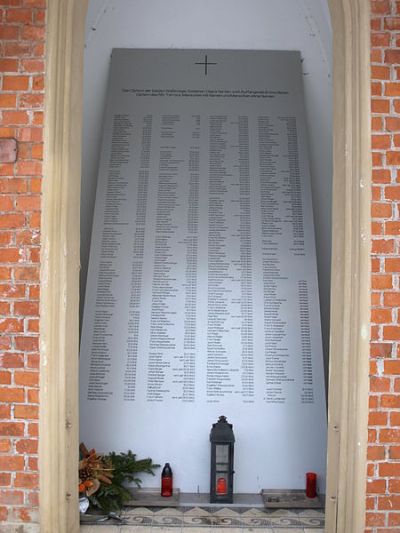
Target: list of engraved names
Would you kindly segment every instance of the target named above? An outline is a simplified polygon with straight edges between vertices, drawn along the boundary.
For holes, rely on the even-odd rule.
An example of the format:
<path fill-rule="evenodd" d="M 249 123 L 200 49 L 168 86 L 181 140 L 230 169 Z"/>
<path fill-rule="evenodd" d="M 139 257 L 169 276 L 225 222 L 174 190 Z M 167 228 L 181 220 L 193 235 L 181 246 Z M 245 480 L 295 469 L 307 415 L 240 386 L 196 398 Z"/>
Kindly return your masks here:
<path fill-rule="evenodd" d="M 115 114 L 113 120 L 95 300 L 87 400 L 105 400 L 116 392 L 108 378 L 112 364 L 113 318 L 121 301 L 120 291 L 129 294 L 127 312 L 119 318 L 126 321 L 125 355 L 122 387 L 124 401 L 136 401 L 138 379 L 147 383 L 141 391 L 147 402 L 162 402 L 168 399 L 191 403 L 204 396 L 207 402 L 218 403 L 221 398 L 234 397 L 251 404 L 260 393 L 265 403 L 285 403 L 292 388 L 302 403 L 313 402 L 309 300 L 307 279 L 297 276 L 305 257 L 304 220 L 296 120 L 294 116 L 218 114 L 145 114 Z M 254 318 L 255 314 L 263 316 L 263 336 L 255 335 Z M 297 325 L 290 323 L 287 306 L 298 308 Z M 255 373 L 258 367 L 263 373 L 262 389 L 256 391 Z M 195 378 L 200 366 L 206 368 L 204 383 Z M 136 168 L 133 187 L 132 182 L 131 168 Z M 288 287 L 294 301 L 288 301 Z M 199 345 L 200 334 L 207 340 Z"/>

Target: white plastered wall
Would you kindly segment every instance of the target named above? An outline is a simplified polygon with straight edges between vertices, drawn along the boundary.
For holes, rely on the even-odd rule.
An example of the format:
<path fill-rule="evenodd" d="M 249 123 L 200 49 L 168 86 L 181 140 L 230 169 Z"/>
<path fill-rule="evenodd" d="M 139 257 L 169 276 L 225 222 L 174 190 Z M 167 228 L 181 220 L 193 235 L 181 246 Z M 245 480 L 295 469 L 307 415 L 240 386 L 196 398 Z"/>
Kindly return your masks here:
<path fill-rule="evenodd" d="M 331 238 L 332 113 L 332 91 L 331 74 L 332 70 L 331 29 L 327 0 L 90 0 L 86 26 L 84 93 L 83 159 L 81 214 L 81 253 L 82 269 L 81 278 L 82 302 L 85 287 L 95 196 L 103 116 L 111 51 L 114 47 L 129 48 L 196 48 L 301 50 L 303 59 L 303 69 L 310 142 L 310 156 L 320 292 L 322 325 L 325 355 L 328 351 Z"/>

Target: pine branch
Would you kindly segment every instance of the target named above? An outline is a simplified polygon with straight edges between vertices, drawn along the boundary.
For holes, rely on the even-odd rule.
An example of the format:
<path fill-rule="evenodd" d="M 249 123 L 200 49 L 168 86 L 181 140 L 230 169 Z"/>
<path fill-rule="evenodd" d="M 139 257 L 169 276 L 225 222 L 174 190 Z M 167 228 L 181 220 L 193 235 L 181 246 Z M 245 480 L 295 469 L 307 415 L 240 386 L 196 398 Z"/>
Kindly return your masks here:
<path fill-rule="evenodd" d="M 131 499 L 131 494 L 128 489 L 123 486 L 123 483 L 127 481 L 136 484 L 139 488 L 141 485 L 141 480 L 139 475 L 144 473 L 148 474 L 155 475 L 154 470 L 161 465 L 154 464 L 151 458 L 137 460 L 136 455 L 129 450 L 127 453 L 118 453 L 112 452 L 103 458 L 107 460 L 111 463 L 112 469 L 112 482 L 107 484 L 102 482 L 98 491 L 89 497 L 90 503 L 94 506 L 106 512 L 117 511 L 121 509 L 125 502 Z"/>

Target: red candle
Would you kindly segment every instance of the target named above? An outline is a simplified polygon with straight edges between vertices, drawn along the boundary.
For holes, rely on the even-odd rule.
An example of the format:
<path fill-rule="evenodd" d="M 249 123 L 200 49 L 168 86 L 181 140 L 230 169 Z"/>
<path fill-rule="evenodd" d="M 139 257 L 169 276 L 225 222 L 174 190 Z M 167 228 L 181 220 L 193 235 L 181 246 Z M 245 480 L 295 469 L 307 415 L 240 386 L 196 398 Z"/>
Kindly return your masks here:
<path fill-rule="evenodd" d="M 227 486 L 226 479 L 224 478 L 219 478 L 217 481 L 216 490 L 217 494 L 227 494 Z"/>
<path fill-rule="evenodd" d="M 317 474 L 313 472 L 310 472 L 306 473 L 306 496 L 309 498 L 314 498 L 317 496 L 316 487 L 317 478 Z"/>

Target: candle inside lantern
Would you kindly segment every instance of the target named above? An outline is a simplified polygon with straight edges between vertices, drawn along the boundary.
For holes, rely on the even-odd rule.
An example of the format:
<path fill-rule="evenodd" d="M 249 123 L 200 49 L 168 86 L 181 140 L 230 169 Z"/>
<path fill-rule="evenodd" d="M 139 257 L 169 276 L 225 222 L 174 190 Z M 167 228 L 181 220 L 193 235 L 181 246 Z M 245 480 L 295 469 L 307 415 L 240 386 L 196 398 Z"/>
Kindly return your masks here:
<path fill-rule="evenodd" d="M 217 494 L 227 494 L 227 483 L 225 478 L 221 477 L 217 480 L 216 489 Z"/>

